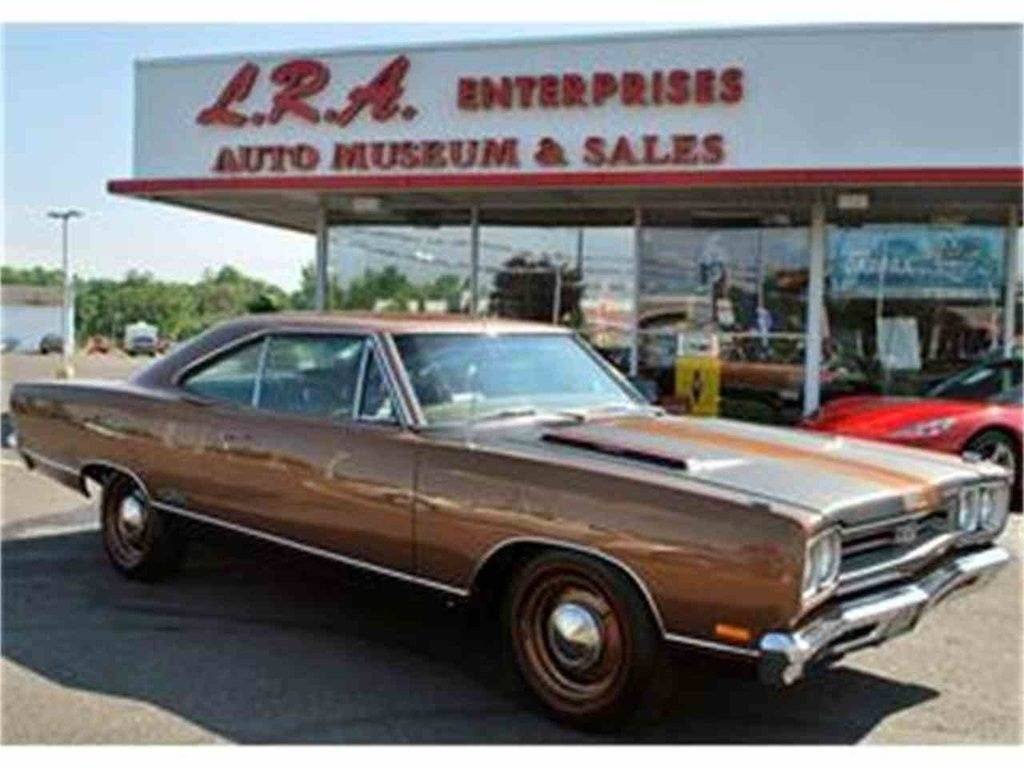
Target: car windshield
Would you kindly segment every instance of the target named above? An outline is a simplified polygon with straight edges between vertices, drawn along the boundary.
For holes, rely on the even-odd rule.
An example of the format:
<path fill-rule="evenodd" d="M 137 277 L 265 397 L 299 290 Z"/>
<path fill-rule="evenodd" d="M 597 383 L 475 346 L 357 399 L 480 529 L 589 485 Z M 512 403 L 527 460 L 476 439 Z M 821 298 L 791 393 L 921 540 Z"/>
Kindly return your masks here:
<path fill-rule="evenodd" d="M 586 412 L 642 409 L 645 404 L 621 383 L 573 336 L 558 334 L 396 334 L 395 342 L 425 417 L 433 425 L 468 423 L 524 415 L 556 413 L 581 415 Z"/>
<path fill-rule="evenodd" d="M 1012 402 L 1013 394 L 1016 388 L 1018 401 L 1022 379 L 1022 361 L 1020 357 L 991 360 L 965 370 L 940 382 L 929 389 L 926 394 L 932 397 L 977 401 Z"/>

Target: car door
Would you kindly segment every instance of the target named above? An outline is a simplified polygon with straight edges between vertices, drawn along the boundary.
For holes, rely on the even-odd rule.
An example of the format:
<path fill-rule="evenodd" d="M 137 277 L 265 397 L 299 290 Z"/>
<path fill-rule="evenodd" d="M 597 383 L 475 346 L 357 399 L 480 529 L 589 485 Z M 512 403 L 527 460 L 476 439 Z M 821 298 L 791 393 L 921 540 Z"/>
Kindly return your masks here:
<path fill-rule="evenodd" d="M 384 374 L 375 337 L 363 334 L 297 332 L 271 334 L 265 340 L 250 403 L 218 403 L 210 412 L 217 425 L 210 454 L 219 456 L 208 472 L 219 477 L 197 498 L 203 506 L 231 522 L 386 567 L 412 571 L 412 489 L 416 438 L 400 426 L 390 381 Z"/>

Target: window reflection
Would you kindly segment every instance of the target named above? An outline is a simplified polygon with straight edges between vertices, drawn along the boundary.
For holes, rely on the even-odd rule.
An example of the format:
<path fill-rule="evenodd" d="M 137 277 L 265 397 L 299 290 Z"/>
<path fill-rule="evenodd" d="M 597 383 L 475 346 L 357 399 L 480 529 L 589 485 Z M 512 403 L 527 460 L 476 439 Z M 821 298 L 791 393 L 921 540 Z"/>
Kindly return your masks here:
<path fill-rule="evenodd" d="M 829 326 L 825 341 L 825 353 L 860 369 L 875 385 L 876 389 L 885 393 L 916 394 L 925 391 L 932 382 L 1001 353 L 1002 341 L 1005 239 L 1003 229 L 981 227 L 873 226 L 854 229 L 833 228 L 829 233 L 830 245 L 826 284 L 826 312 Z"/>

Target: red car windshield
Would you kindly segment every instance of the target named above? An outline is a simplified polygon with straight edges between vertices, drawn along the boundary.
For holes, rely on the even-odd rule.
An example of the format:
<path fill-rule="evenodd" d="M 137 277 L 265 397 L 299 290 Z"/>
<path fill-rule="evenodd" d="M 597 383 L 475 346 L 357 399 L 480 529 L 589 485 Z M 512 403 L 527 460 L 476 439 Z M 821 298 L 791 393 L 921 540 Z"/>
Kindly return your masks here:
<path fill-rule="evenodd" d="M 1022 361 L 1020 357 L 1014 357 L 990 361 L 967 369 L 933 386 L 926 394 L 931 397 L 977 401 L 986 401 L 1002 403 L 1011 402 L 1020 402 L 1022 378 Z"/>

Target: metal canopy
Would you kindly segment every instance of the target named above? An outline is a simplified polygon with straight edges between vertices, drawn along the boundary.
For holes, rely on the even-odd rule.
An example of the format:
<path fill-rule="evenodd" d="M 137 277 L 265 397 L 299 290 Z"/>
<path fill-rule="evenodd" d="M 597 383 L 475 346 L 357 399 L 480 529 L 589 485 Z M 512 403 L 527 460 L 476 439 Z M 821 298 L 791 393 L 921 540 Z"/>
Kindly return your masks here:
<path fill-rule="evenodd" d="M 479 206 L 481 224 L 546 226 L 632 226 L 635 207 L 643 208 L 645 224 L 683 226 L 808 225 L 812 203 L 824 202 L 827 222 L 937 222 L 1006 225 L 1008 208 L 1021 205 L 1021 179 L 997 183 L 899 184 L 773 184 L 621 186 L 532 186 L 453 188 L 332 189 L 315 178 L 305 189 L 300 183 L 284 187 L 247 185 L 237 188 L 191 188 L 183 183 L 116 181 L 108 185 L 111 192 L 312 234 L 316 232 L 321 206 L 325 206 L 330 225 L 357 224 L 447 225 L 469 223 L 472 207 Z M 870 203 L 865 211 L 842 211 L 836 206 L 838 193 L 866 192 Z"/>

